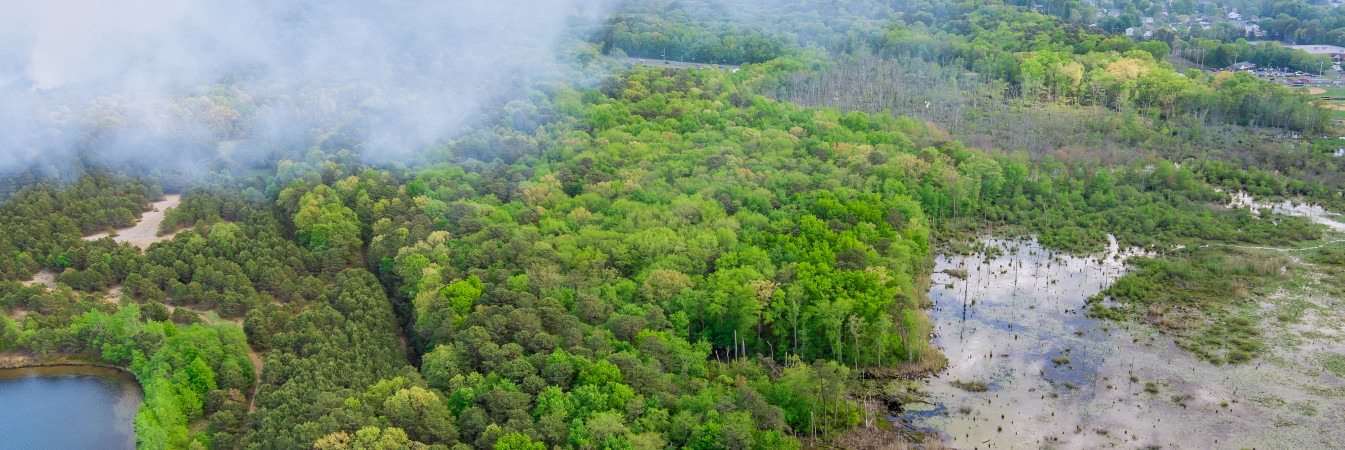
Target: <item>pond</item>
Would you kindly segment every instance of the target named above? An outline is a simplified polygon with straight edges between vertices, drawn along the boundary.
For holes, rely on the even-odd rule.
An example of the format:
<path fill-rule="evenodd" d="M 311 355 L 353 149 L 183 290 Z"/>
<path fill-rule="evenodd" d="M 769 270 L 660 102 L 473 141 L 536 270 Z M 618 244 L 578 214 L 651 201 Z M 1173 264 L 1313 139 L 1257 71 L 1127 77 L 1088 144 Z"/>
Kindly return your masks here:
<path fill-rule="evenodd" d="M 115 369 L 87 366 L 60 366 L 13 369 L 0 369 L 0 448 L 132 449 L 135 445 L 133 423 L 142 395 L 139 385 L 131 375 Z"/>

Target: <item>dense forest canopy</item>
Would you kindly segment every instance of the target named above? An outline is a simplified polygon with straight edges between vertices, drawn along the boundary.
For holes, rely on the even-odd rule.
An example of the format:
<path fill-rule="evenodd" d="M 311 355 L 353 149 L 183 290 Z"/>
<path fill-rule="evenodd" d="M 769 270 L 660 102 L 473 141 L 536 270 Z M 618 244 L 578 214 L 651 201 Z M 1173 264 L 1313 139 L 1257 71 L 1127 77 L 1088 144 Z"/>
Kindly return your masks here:
<path fill-rule="evenodd" d="M 1231 295 L 1275 271 L 1247 264 L 1221 272 L 1209 268 L 1229 261 L 1211 245 L 1293 245 L 1322 239 L 1324 230 L 1307 219 L 1226 207 L 1238 191 L 1263 198 L 1302 198 L 1339 209 L 1344 182 L 1334 150 L 1332 113 L 1310 97 L 1244 73 L 1179 69 L 1172 57 L 1197 48 L 1218 64 L 1230 53 L 1293 68 L 1315 61 L 1275 45 L 1175 35 L 1138 41 L 1089 24 L 1094 6 L 1054 1 L 1043 8 L 1000 2 L 771 1 L 633 0 L 590 23 L 585 5 L 573 6 L 563 44 L 547 50 L 544 73 L 491 70 L 469 124 L 422 140 L 398 141 L 395 160 L 382 153 L 393 123 L 431 99 L 358 82 L 272 85 L 245 72 L 167 101 L 193 126 L 154 137 L 199 161 L 191 170 L 87 156 L 56 172 L 38 165 L 6 173 L 0 212 L 0 351 L 33 359 L 67 355 L 125 368 L 138 377 L 146 395 L 134 422 L 141 448 L 732 448 L 844 447 L 906 400 L 894 385 L 943 367 L 926 311 L 935 255 L 971 252 L 967 240 L 988 232 L 1033 235 L 1051 250 L 1100 251 L 1110 239 L 1156 253 L 1107 292 L 1119 303 L 1093 307 L 1092 314 L 1121 321 L 1204 288 Z M 1282 1 L 1257 11 L 1312 23 L 1278 30 L 1318 42 L 1337 32 L 1331 9 Z M 1211 353 L 1192 343 L 1207 361 L 1239 363 L 1257 356 L 1254 325 L 1238 323 Z M 157 239 L 142 250 L 114 233 L 138 222 L 166 193 L 181 193 L 181 203 L 164 213 Z M 114 148 L 126 123 L 108 118 L 86 135 L 75 152 Z M 739 70 L 623 66 L 620 55 L 742 66 Z M 420 80 L 455 76 L 439 70 L 444 59 L 398 61 L 392 66 L 434 66 Z M 1239 277 L 1231 283 L 1196 284 L 1201 275 Z M 112 107 L 72 115 L 91 118 L 126 110 Z M 305 120 L 272 122 L 266 117 L 297 112 Z M 1160 252 L 1187 249 L 1169 261 Z"/>

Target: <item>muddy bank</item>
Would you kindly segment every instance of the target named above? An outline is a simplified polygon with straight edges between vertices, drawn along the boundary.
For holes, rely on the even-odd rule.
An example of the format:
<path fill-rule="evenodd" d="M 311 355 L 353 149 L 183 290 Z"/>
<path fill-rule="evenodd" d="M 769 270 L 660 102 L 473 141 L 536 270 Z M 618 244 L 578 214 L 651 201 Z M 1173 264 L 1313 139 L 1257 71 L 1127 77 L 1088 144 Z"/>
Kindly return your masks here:
<path fill-rule="evenodd" d="M 101 363 L 75 356 L 56 356 L 44 358 L 35 358 L 29 355 L 11 352 L 11 353 L 0 354 L 0 371 L 5 374 L 14 375 L 32 375 L 37 376 L 62 372 L 79 373 L 83 370 L 91 374 L 105 374 L 109 371 L 119 372 L 123 376 L 128 376 L 138 381 L 138 377 L 132 372 L 122 367 Z"/>
<path fill-rule="evenodd" d="M 156 242 L 171 239 L 176 233 L 170 233 L 163 236 L 156 235 L 167 209 L 175 207 L 180 204 L 180 194 L 169 194 L 161 201 L 153 203 L 151 211 L 143 213 L 141 219 L 132 227 L 116 230 L 117 234 L 113 239 L 118 242 L 126 242 L 143 249 Z M 105 237 L 109 234 L 105 232 L 83 237 L 84 240 L 96 240 Z"/>
<path fill-rule="evenodd" d="M 1339 345 L 1341 335 L 1324 333 L 1321 326 L 1290 339 L 1278 339 L 1276 333 L 1293 333 L 1285 327 L 1267 326 L 1270 356 L 1235 366 L 1213 366 L 1174 346 L 1172 339 L 1142 325 L 1094 320 L 1083 313 L 1084 301 L 1125 273 L 1124 255 L 1113 245 L 1108 254 L 1082 258 L 1052 253 L 1033 241 L 987 239 L 993 255 L 938 257 L 930 297 L 934 304 L 930 312 L 938 334 L 934 341 L 949 359 L 948 369 L 927 381 L 928 402 L 908 405 L 900 419 L 915 429 L 938 433 L 945 443 L 962 448 L 1012 448 L 1054 446 L 1075 448 L 1160 446 L 1168 448 L 1324 448 L 1345 441 L 1345 432 L 1337 425 L 1345 421 L 1345 379 L 1321 368 L 1324 354 Z M 1319 306 L 1337 317 L 1345 314 L 1342 303 L 1324 301 Z M 966 270 L 966 279 L 952 278 L 948 272 Z"/>

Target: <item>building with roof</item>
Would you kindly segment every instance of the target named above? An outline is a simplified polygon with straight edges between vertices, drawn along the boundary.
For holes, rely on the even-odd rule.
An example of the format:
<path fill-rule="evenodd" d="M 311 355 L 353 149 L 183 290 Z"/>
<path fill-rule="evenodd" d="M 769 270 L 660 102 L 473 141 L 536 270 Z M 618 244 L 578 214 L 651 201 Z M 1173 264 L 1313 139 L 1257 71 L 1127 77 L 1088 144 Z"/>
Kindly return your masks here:
<path fill-rule="evenodd" d="M 1345 60 L 1345 47 L 1333 45 L 1315 44 L 1309 45 L 1284 45 L 1285 48 L 1301 50 L 1313 55 L 1329 56 L 1334 61 L 1340 61 Z"/>
<path fill-rule="evenodd" d="M 1301 50 L 1314 55 L 1339 54 L 1345 54 L 1345 47 L 1332 45 L 1316 44 L 1310 45 L 1284 45 L 1285 48 Z"/>

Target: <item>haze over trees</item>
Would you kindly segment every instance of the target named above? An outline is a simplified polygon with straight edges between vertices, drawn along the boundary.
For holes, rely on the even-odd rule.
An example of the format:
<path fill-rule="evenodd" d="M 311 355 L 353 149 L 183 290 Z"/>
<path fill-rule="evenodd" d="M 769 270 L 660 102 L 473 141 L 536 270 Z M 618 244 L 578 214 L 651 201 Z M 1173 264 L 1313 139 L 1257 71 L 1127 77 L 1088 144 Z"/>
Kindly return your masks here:
<path fill-rule="evenodd" d="M 1107 291 L 1118 303 L 1091 307 L 1092 314 L 1116 320 L 1147 320 L 1143 312 L 1199 297 L 1203 323 L 1183 347 L 1214 363 L 1242 363 L 1259 355 L 1255 324 L 1214 320 L 1253 283 L 1274 279 L 1276 266 L 1243 264 L 1215 245 L 1298 245 L 1324 236 L 1308 219 L 1226 207 L 1235 192 L 1341 206 L 1342 179 L 1332 140 L 1297 141 L 1275 138 L 1295 133 L 1318 138 L 1333 128 L 1330 112 L 1299 93 L 1240 74 L 1179 70 L 1165 59 L 1182 44 L 1221 52 L 1244 43 L 1129 38 L 1088 26 L 1091 9 L 1056 1 L 1039 13 L 1013 4 L 640 0 L 609 12 L 583 2 L 550 4 L 573 23 L 544 21 L 546 40 L 505 46 L 546 67 L 517 75 L 493 63 L 482 72 L 442 66 L 457 59 L 425 50 L 453 33 L 434 34 L 376 62 L 357 45 L 350 79 L 239 71 L 169 99 L 174 123 L 199 125 L 137 137 L 197 159 L 191 166 L 157 167 L 146 159 L 106 160 L 135 128 L 96 108 L 72 116 L 101 118 L 70 152 L 86 156 L 57 172 L 34 164 L 6 170 L 0 226 L 0 352 L 38 359 L 63 355 L 126 368 L 138 376 L 146 395 L 134 422 L 140 448 L 789 448 L 852 445 L 906 399 L 887 387 L 943 367 L 925 311 L 935 255 L 971 251 L 975 237 L 989 232 L 1034 236 L 1050 249 L 1089 253 L 1116 241 L 1157 252 Z M 168 238 L 145 249 L 90 235 L 133 225 L 166 190 L 183 196 L 158 227 Z M 742 65 L 739 71 L 625 66 L 611 57 L 620 55 Z M 471 106 L 409 118 L 424 107 L 455 100 L 435 93 L 444 83 L 471 94 Z M 381 38 L 427 26 L 423 21 L 381 29 L 409 12 L 394 10 L 369 21 Z M 1257 47 L 1269 59 L 1300 58 L 1273 46 Z M 365 67 L 390 69 L 389 79 L 362 78 Z M 424 83 L 392 90 L 402 75 Z M 324 31 L 298 33 L 320 42 Z"/>

